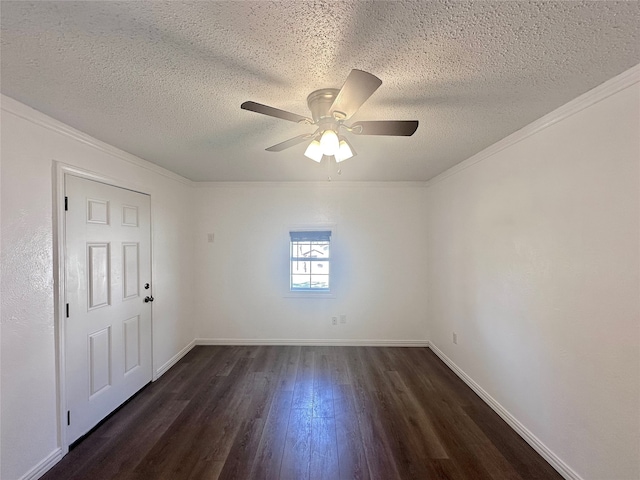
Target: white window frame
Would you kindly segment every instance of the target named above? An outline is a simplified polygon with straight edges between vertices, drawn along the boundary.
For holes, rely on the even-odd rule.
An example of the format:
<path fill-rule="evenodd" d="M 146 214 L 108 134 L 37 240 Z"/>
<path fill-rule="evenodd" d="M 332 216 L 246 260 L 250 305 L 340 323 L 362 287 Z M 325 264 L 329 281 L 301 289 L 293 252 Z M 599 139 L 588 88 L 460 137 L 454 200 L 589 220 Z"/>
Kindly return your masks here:
<path fill-rule="evenodd" d="M 286 229 L 286 237 L 287 259 L 288 264 L 287 271 L 287 280 L 284 297 L 293 298 L 324 298 L 328 299 L 332 298 L 336 298 L 335 277 L 335 252 L 336 224 L 306 224 L 304 225 L 295 225 L 291 226 Z M 291 269 L 291 232 L 304 232 L 306 231 L 310 232 L 325 231 L 331 231 L 330 241 L 329 268 L 329 290 L 320 290 L 314 291 L 313 289 L 305 290 L 291 290 L 291 278 L 292 274 Z"/>

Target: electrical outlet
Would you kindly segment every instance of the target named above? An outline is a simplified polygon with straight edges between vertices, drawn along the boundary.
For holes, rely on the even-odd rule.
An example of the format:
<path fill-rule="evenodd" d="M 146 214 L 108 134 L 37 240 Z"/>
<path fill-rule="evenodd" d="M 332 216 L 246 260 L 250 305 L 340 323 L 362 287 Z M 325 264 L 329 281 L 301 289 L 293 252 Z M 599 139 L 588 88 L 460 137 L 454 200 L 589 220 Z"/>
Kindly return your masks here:
<path fill-rule="evenodd" d="M 452 340 L 454 344 L 457 344 L 458 342 L 458 338 L 457 333 L 453 332 L 452 336 Z"/>
<path fill-rule="evenodd" d="M 343 315 L 340 315 L 340 323 L 342 324 L 346 324 L 347 322 L 347 318 L 345 314 L 341 314 Z"/>
<path fill-rule="evenodd" d="M 337 325 L 338 321 L 338 317 L 337 316 L 333 316 L 332 319 L 332 325 Z"/>
<path fill-rule="evenodd" d="M 207 239 L 208 243 L 214 243 L 214 233 L 208 233 L 207 235 Z"/>

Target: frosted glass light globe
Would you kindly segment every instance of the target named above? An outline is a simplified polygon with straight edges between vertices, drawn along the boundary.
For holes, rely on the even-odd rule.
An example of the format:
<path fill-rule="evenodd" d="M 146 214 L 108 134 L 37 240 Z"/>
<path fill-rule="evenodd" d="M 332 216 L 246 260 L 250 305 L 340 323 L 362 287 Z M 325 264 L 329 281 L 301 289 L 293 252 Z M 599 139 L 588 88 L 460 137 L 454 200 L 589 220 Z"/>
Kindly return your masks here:
<path fill-rule="evenodd" d="M 338 152 L 339 148 L 339 140 L 337 134 L 332 130 L 325 130 L 320 140 L 320 144 L 322 148 L 323 154 L 327 156 L 334 156 Z"/>
<path fill-rule="evenodd" d="M 339 149 L 335 155 L 336 163 L 339 163 L 350 158 L 354 155 L 350 146 L 346 141 L 347 140 L 342 139 L 339 143 Z"/>
<path fill-rule="evenodd" d="M 322 159 L 323 153 L 320 142 L 317 140 L 313 140 L 305 151 L 304 155 L 316 162 L 320 162 Z"/>

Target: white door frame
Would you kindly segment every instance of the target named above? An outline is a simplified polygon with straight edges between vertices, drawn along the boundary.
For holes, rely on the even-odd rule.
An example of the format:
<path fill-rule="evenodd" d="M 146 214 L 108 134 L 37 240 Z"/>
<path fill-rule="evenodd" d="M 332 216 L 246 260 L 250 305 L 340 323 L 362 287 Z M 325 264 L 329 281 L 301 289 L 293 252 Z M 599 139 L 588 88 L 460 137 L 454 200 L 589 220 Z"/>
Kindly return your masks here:
<path fill-rule="evenodd" d="M 151 210 L 150 237 L 151 273 L 151 282 L 153 286 L 153 199 L 150 193 L 139 186 L 127 181 L 86 170 L 54 160 L 53 211 L 53 231 L 54 295 L 56 351 L 57 398 L 58 419 L 57 423 L 58 431 L 58 444 L 62 451 L 63 456 L 69 452 L 69 445 L 66 433 L 67 414 L 66 409 L 65 346 L 66 291 L 65 260 L 66 243 L 65 232 L 65 176 L 71 175 L 144 194 L 150 196 Z M 156 379 L 154 363 L 153 332 L 153 309 L 151 309 L 151 342 L 152 382 Z"/>

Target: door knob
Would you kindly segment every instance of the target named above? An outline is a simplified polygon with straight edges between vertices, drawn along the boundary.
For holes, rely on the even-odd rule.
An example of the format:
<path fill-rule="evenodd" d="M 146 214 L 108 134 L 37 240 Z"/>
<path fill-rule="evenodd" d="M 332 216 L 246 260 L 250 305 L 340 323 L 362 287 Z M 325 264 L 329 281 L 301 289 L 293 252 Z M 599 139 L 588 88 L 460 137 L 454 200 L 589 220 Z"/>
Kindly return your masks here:
<path fill-rule="evenodd" d="M 155 299 L 151 296 L 146 296 L 144 299 L 145 304 L 146 303 L 155 301 L 153 300 Z"/>

